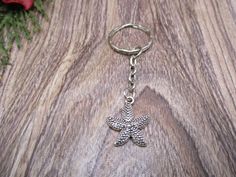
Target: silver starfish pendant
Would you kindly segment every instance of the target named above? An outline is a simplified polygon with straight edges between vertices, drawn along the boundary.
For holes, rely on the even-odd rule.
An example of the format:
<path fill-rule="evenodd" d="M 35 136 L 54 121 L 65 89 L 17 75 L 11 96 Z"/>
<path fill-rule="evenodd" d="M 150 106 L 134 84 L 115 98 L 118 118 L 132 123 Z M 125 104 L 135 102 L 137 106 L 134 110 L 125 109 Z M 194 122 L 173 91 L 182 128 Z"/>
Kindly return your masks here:
<path fill-rule="evenodd" d="M 150 120 L 149 116 L 145 115 L 138 118 L 134 118 L 133 109 L 132 111 L 132 106 L 129 102 L 125 102 L 124 109 L 123 107 L 122 114 L 122 118 L 116 118 L 111 116 L 107 118 L 106 123 L 107 121 L 108 126 L 114 130 L 119 131 L 120 131 L 120 133 L 115 143 L 114 144 L 115 146 L 119 146 L 123 145 L 129 141 L 130 138 L 133 142 L 135 144 L 142 147 L 146 147 L 147 144 L 144 141 L 144 139 L 143 134 L 141 130 L 145 128 L 148 124 Z"/>

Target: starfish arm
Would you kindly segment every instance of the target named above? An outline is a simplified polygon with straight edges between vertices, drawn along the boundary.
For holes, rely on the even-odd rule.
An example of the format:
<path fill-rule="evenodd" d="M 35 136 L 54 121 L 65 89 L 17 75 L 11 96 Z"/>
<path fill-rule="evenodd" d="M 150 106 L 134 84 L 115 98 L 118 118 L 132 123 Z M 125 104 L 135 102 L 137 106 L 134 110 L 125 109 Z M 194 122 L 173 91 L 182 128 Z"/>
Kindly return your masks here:
<path fill-rule="evenodd" d="M 129 138 L 130 138 L 130 134 L 128 129 L 122 129 L 119 136 L 118 137 L 115 143 L 113 144 L 116 146 L 121 146 L 128 142 Z"/>
<path fill-rule="evenodd" d="M 125 120 L 131 120 L 135 117 L 134 116 L 132 108 L 132 105 L 130 103 L 126 102 L 123 109 L 122 110 L 122 115 Z"/>
<path fill-rule="evenodd" d="M 125 124 L 124 123 L 121 119 L 112 117 L 110 117 L 112 116 L 108 117 L 106 121 L 109 127 L 115 130 L 119 130 L 118 131 L 124 128 L 125 128 Z"/>
<path fill-rule="evenodd" d="M 136 119 L 133 119 L 133 123 L 137 128 L 142 129 L 146 127 L 149 123 L 150 121 L 150 117 L 146 115 L 144 116 L 142 116 Z"/>
<path fill-rule="evenodd" d="M 133 143 L 137 145 L 142 147 L 146 147 L 147 145 L 144 141 L 143 133 L 142 133 L 140 129 L 138 129 L 134 130 L 131 134 L 131 135 Z"/>

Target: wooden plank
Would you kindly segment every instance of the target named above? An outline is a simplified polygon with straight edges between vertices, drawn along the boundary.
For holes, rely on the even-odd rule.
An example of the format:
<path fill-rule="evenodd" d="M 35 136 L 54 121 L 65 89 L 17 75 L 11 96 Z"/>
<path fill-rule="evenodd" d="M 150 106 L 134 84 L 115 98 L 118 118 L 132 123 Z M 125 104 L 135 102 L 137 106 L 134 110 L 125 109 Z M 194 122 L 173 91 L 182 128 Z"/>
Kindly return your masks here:
<path fill-rule="evenodd" d="M 85 177 L 89 176 L 104 177 L 134 177 L 140 176 L 155 177 L 211 176 L 220 177 L 236 177 L 236 37 L 236 4 L 234 0 L 152 0 L 148 1 L 136 0 L 111 0 L 107 1 L 57 0 L 48 7 L 49 21 L 42 21 L 43 31 L 34 37 L 30 43 L 25 41 L 21 50 L 14 48 L 11 58 L 12 66 L 8 67 L 1 82 L 0 93 L 0 175 L 5 177 L 32 176 L 63 177 Z M 115 27 L 128 22 L 141 24 L 152 29 L 154 37 L 154 44 L 151 49 L 140 57 L 138 68 L 138 75 L 137 94 L 134 111 L 137 116 L 148 112 L 152 119 L 150 125 L 143 131 L 148 144 L 146 148 L 137 147 L 130 142 L 119 148 L 112 146 L 118 133 L 109 129 L 105 122 L 107 115 L 117 115 L 124 102 L 123 91 L 127 87 L 128 67 L 128 57 L 118 54 L 111 50 L 107 42 L 108 33 Z M 137 32 L 127 31 L 114 39 L 120 46 L 129 46 L 142 43 L 145 38 Z"/>

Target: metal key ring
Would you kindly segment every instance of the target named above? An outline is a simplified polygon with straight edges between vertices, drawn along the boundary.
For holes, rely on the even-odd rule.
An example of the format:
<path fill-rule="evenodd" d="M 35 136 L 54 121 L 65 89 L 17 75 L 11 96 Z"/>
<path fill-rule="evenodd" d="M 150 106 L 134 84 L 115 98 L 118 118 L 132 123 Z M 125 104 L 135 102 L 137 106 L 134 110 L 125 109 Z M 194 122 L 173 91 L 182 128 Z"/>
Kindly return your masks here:
<path fill-rule="evenodd" d="M 135 55 L 139 53 L 140 51 L 144 52 L 149 49 L 152 44 L 152 40 L 151 33 L 149 29 L 140 25 L 138 25 L 129 23 L 118 27 L 117 27 L 110 32 L 108 36 L 108 42 L 112 49 L 117 52 L 120 53 L 127 55 Z M 115 34 L 124 29 L 126 28 L 131 28 L 139 30 L 145 33 L 149 38 L 149 39 L 148 43 L 144 46 L 140 48 L 138 46 L 132 49 L 130 49 L 120 48 L 114 45 L 111 41 Z"/>

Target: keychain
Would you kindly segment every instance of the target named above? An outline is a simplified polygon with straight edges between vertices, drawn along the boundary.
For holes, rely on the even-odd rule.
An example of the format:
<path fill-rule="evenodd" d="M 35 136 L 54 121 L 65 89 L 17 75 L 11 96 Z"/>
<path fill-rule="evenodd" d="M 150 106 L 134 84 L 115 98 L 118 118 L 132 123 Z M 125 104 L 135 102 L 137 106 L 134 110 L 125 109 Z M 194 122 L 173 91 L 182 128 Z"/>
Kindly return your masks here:
<path fill-rule="evenodd" d="M 112 30 L 109 34 L 108 38 L 108 42 L 112 49 L 117 52 L 126 55 L 130 56 L 129 60 L 129 64 L 130 70 L 128 81 L 128 88 L 124 92 L 125 101 L 123 109 L 122 108 L 121 118 L 110 116 L 106 119 L 108 126 L 114 130 L 121 131 L 114 145 L 119 146 L 123 145 L 131 139 L 133 143 L 139 146 L 144 147 L 148 144 L 144 141 L 144 137 L 142 131 L 148 124 L 150 120 L 149 116 L 145 115 L 137 118 L 134 117 L 132 106 L 134 104 L 135 90 L 136 70 L 137 58 L 143 53 L 151 47 L 152 43 L 151 33 L 150 30 L 140 25 L 130 24 L 126 24 Z M 133 49 L 128 49 L 120 48 L 114 45 L 111 41 L 115 34 L 126 28 L 131 28 L 135 29 L 140 30 L 146 34 L 149 38 L 149 42 L 143 47 L 137 47 Z"/>

